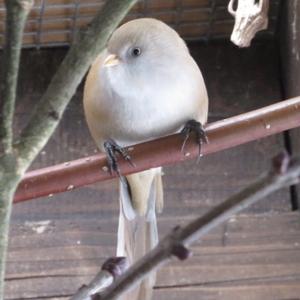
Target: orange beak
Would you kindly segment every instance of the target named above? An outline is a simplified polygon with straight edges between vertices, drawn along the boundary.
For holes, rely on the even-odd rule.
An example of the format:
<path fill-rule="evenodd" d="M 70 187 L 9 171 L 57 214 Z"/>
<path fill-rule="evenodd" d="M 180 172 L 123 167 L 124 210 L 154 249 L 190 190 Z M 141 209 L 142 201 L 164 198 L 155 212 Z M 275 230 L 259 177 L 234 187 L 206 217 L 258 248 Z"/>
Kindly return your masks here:
<path fill-rule="evenodd" d="M 118 55 L 113 54 L 109 54 L 104 61 L 104 66 L 106 67 L 110 67 L 118 65 L 120 63 L 120 59 L 116 56 Z"/>

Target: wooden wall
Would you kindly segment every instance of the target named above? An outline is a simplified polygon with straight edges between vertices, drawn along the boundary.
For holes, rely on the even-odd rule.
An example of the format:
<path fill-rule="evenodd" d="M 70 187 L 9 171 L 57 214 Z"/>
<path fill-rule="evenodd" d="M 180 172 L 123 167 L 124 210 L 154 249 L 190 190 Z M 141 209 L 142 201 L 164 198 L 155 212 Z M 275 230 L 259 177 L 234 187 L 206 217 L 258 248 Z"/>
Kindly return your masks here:
<path fill-rule="evenodd" d="M 229 37 L 233 27 L 233 18 L 227 11 L 228 0 L 143 0 L 138 1 L 124 21 L 135 18 L 146 17 L 151 17 L 160 19 L 174 27 L 183 37 L 190 39 L 207 39 L 225 37 Z M 82 1 L 74 0 L 37 0 L 30 14 L 26 25 L 24 39 L 24 46 L 29 47 L 38 47 L 60 45 L 69 45 L 73 40 L 78 29 L 88 24 L 104 3 L 104 0 L 86 0 Z M 273 35 L 277 18 L 279 0 L 272 0 L 270 12 L 270 25 L 268 29 L 264 34 Z M 5 15 L 3 0 L 0 0 L 0 48 L 3 44 L 3 39 Z"/>
<path fill-rule="evenodd" d="M 200 299 L 243 299 L 252 300 L 299 299 L 300 265 L 299 254 L 300 218 L 298 212 L 291 212 L 291 195 L 289 189 L 284 189 L 234 217 L 211 233 L 193 248 L 194 256 L 187 263 L 175 262 L 160 271 L 155 292 L 155 299 L 193 300 Z M 94 275 L 105 258 L 115 254 L 118 208 L 117 181 L 107 181 L 54 196 L 14 205 L 8 262 L 6 300 L 65 300 L 79 287 Z M 286 148 L 284 136 L 280 134 L 205 157 L 196 165 L 194 161 L 165 168 L 165 210 L 159 217 L 159 230 L 161 236 L 178 223 L 185 223 L 194 216 L 202 214 L 254 180 L 269 167 L 271 157 Z M 252 44 L 252 48 L 241 50 L 226 42 L 200 43 L 189 43 L 190 50 L 202 69 L 208 89 L 210 105 L 209 121 L 213 121 L 261 107 L 282 99 L 280 81 L 279 54 L 277 44 L 271 40 Z M 85 124 L 82 108 L 82 85 L 65 112 L 62 122 L 31 168 L 37 168 L 67 161 L 94 153 L 96 149 Z M 17 134 L 30 115 L 33 107 L 39 100 L 49 81 L 66 52 L 65 47 L 54 49 L 28 50 L 23 51 L 15 130 Z"/>

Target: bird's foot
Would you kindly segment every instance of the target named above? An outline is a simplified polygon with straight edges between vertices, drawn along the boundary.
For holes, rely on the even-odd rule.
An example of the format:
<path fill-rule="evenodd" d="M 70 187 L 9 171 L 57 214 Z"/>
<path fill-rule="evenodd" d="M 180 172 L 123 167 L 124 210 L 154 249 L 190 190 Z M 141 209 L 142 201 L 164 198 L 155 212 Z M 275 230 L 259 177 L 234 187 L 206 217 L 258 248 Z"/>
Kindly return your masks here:
<path fill-rule="evenodd" d="M 122 176 L 121 175 L 117 160 L 117 154 L 121 155 L 121 157 L 131 164 L 134 168 L 135 164 L 132 162 L 131 158 L 126 149 L 118 145 L 114 140 L 110 139 L 104 142 L 104 146 L 105 152 L 106 150 L 108 164 L 110 172 L 112 175 L 115 171 L 120 178 Z"/>
<path fill-rule="evenodd" d="M 199 152 L 198 161 L 201 156 L 201 150 L 202 146 L 204 143 L 208 143 L 208 139 L 202 124 L 199 122 L 195 120 L 189 120 L 181 131 L 181 133 L 184 139 L 181 150 L 183 153 L 186 143 L 189 138 L 191 133 L 194 132 L 196 137 L 196 141 L 198 145 L 199 149 Z"/>

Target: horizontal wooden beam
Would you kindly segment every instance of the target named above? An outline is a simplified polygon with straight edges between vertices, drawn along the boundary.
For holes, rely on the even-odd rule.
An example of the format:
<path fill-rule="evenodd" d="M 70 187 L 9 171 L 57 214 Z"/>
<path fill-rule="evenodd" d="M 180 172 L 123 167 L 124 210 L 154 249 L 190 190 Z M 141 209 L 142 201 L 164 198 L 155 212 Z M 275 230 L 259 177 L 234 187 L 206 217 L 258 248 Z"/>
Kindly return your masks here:
<path fill-rule="evenodd" d="M 206 130 L 209 141 L 209 143 L 202 146 L 202 156 L 226 149 L 252 141 L 293 128 L 300 126 L 300 97 L 289 99 L 269 106 L 236 116 L 208 124 Z M 14 203 L 44 196 L 51 196 L 57 193 L 69 191 L 78 187 L 113 178 L 116 175 L 111 175 L 107 167 L 107 163 L 105 155 L 100 154 L 33 171 L 27 173 L 21 183 L 16 193 Z M 123 175 L 128 174 L 155 167 L 168 165 L 178 163 L 189 159 L 193 159 L 198 156 L 198 147 L 191 137 L 185 146 L 185 153 L 181 153 L 182 137 L 179 133 L 169 136 L 130 147 L 129 150 L 132 159 L 136 166 L 134 167 L 121 159 L 119 161 L 120 170 Z"/>

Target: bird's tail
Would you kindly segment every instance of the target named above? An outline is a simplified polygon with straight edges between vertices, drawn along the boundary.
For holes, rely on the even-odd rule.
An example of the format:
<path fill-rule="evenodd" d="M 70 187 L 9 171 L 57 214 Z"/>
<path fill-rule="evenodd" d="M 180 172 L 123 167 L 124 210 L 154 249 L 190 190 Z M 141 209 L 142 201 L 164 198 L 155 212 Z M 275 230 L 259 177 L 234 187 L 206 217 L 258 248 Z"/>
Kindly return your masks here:
<path fill-rule="evenodd" d="M 161 211 L 163 207 L 163 195 L 161 175 L 161 167 L 130 175 L 120 180 L 120 212 L 118 234 L 117 256 L 126 256 L 130 265 L 152 249 L 158 242 L 158 237 L 156 215 L 156 210 Z M 156 274 L 152 273 L 149 277 L 145 279 L 137 286 L 123 296 L 122 300 L 150 300 L 152 297 L 152 292 L 156 278 Z"/>

